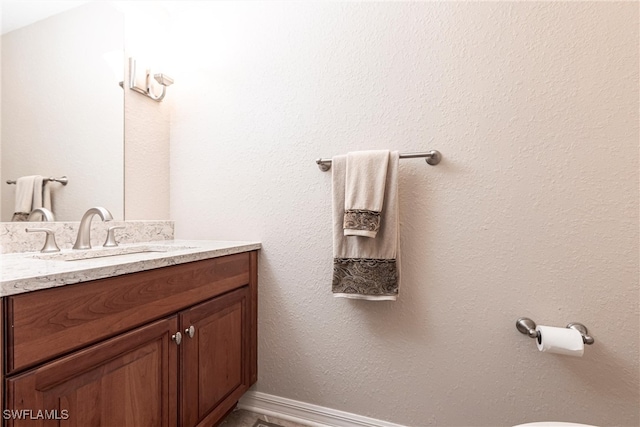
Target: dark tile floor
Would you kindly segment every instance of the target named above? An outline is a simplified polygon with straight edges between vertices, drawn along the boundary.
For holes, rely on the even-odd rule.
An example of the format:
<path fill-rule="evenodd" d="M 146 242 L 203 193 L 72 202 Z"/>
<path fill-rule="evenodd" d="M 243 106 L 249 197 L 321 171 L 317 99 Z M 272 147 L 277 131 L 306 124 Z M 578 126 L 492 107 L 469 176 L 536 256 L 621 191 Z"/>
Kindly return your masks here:
<path fill-rule="evenodd" d="M 253 426 L 257 420 L 267 421 L 267 422 L 278 425 L 282 427 L 308 427 L 305 425 L 280 419 L 276 417 L 255 413 L 240 409 L 236 409 L 228 415 L 225 419 L 218 427 L 253 427 Z"/>

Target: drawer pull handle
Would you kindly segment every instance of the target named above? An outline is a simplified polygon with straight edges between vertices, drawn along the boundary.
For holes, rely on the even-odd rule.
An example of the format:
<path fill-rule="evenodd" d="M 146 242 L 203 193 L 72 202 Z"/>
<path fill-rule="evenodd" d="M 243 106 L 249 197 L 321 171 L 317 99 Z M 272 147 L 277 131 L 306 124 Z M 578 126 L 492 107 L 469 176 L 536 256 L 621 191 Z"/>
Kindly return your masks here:
<path fill-rule="evenodd" d="M 189 328 L 185 329 L 185 334 L 189 336 L 191 338 L 193 338 L 195 334 L 195 328 L 192 324 Z"/>
<path fill-rule="evenodd" d="M 182 340 L 182 335 L 180 332 L 176 332 L 176 334 L 172 335 L 171 339 L 176 342 L 177 345 L 181 345 L 180 344 Z"/>

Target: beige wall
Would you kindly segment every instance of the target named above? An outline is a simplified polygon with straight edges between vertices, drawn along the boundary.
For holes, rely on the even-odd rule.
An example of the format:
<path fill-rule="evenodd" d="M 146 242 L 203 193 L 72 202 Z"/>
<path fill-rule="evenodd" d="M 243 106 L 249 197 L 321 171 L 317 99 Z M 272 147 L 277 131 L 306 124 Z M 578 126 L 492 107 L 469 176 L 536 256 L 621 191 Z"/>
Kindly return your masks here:
<path fill-rule="evenodd" d="M 411 426 L 492 426 L 544 420 L 635 426 L 639 424 L 638 334 L 639 322 L 638 261 L 638 3 L 578 2 L 416 2 L 360 3 L 200 2 L 197 10 L 185 11 L 173 28 L 178 63 L 184 68 L 176 76 L 171 133 L 171 213 L 178 238 L 260 239 L 264 246 L 260 256 L 259 391 Z M 318 171 L 313 159 L 351 151 L 380 148 L 413 151 L 439 149 L 445 160 L 435 168 L 419 160 L 402 160 L 400 173 L 403 281 L 399 301 L 378 303 L 334 299 L 330 292 L 332 257 L 331 251 L 330 174 Z M 559 326 L 575 321 L 586 323 L 596 340 L 581 359 L 538 353 L 534 342 L 515 331 L 515 319 L 526 315 L 541 324 Z"/>
<path fill-rule="evenodd" d="M 125 92 L 125 124 L 124 128 L 125 142 L 125 219 L 130 220 L 156 220 L 169 219 L 169 193 L 170 113 L 173 96 L 171 88 L 163 101 L 158 102 L 127 88 Z M 164 9 L 150 4 L 134 2 L 122 5 L 125 13 L 126 58 L 132 57 L 137 60 L 138 73 L 154 66 L 156 72 L 168 73 L 166 69 L 157 68 L 167 57 L 164 40 L 168 33 L 168 16 Z M 129 76 L 129 65 L 127 60 L 125 75 Z"/>
<path fill-rule="evenodd" d="M 124 132 L 126 141 L 125 148 L 125 219 L 130 220 L 160 220 L 169 219 L 169 161 L 170 95 L 160 103 L 128 89 L 125 94 L 125 123 Z"/>

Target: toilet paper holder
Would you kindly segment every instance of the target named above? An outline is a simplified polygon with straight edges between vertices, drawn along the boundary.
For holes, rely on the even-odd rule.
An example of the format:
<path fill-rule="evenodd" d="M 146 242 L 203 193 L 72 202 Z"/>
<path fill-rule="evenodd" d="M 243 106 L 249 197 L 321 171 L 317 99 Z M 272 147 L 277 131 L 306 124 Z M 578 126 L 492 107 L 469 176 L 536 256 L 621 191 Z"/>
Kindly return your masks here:
<path fill-rule="evenodd" d="M 521 317 L 516 322 L 516 327 L 519 332 L 532 338 L 538 338 L 539 334 L 536 330 L 536 324 L 531 318 Z M 575 323 L 570 323 L 565 327 L 576 330 L 581 334 L 584 344 L 590 345 L 595 342 L 594 338 L 588 335 L 588 331 L 586 327 L 582 324 L 573 322 Z"/>

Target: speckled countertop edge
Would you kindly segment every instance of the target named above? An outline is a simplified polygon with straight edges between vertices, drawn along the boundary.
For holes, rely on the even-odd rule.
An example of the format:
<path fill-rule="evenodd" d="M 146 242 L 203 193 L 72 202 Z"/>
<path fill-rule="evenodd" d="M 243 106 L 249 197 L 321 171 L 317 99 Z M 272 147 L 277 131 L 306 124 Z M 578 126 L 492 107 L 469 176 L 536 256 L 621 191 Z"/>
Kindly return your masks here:
<path fill-rule="evenodd" d="M 159 242 L 142 242 L 120 246 L 120 248 L 145 245 L 156 246 L 178 247 L 178 249 L 165 252 L 149 252 L 127 255 L 124 261 L 122 256 L 116 257 L 106 257 L 76 261 L 45 260 L 33 258 L 41 254 L 37 252 L 4 254 L 0 258 L 0 297 L 111 277 L 168 266 L 224 256 L 261 249 L 261 242 L 188 240 L 171 240 Z M 72 253 L 72 250 L 64 250 L 63 253 Z M 101 250 L 100 247 L 92 250 Z"/>

